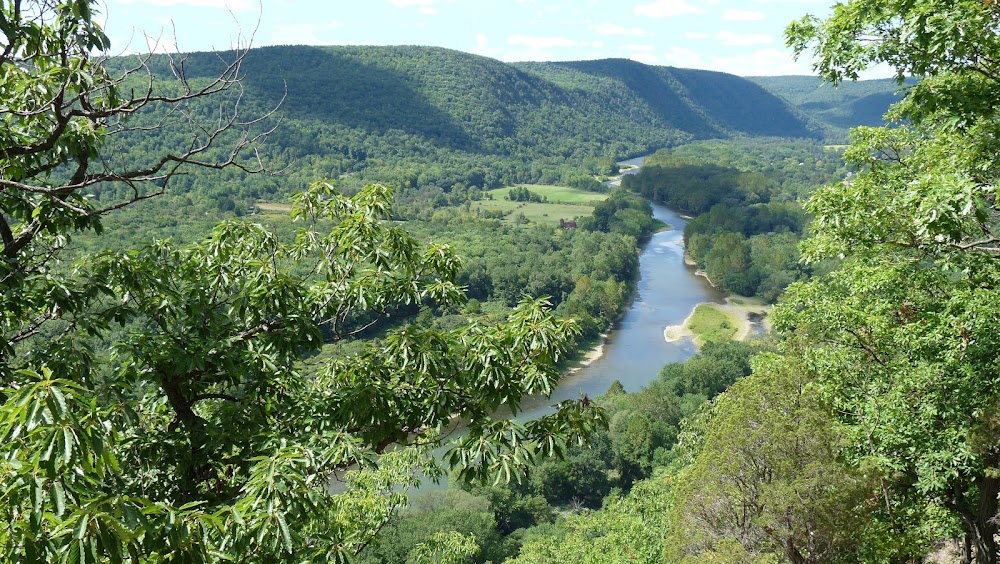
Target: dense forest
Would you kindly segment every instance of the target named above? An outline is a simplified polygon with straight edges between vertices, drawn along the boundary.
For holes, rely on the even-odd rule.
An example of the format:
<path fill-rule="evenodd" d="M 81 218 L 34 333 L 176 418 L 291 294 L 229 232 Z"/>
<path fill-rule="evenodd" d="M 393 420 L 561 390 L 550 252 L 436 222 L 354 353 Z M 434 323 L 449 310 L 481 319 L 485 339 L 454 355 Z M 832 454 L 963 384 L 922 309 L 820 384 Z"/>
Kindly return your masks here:
<path fill-rule="evenodd" d="M 24 562 L 220 561 L 507 562 L 997 562 L 1000 521 L 998 230 L 1000 4 L 988 2 L 850 0 L 826 19 L 806 17 L 789 25 L 785 39 L 798 55 L 814 55 L 819 78 L 767 77 L 754 79 L 619 60 L 508 64 L 464 53 L 425 47 L 274 47 L 216 54 L 114 58 L 91 1 L 9 0 L 0 5 L 0 259 L 0 512 L 0 554 Z M 687 258 L 720 289 L 772 302 L 773 333 L 743 342 L 711 341 L 684 362 L 668 364 L 640 391 L 614 382 L 604 395 L 559 402 L 534 420 L 517 418 L 530 398 L 550 398 L 569 362 L 598 340 L 629 303 L 638 275 L 638 249 L 659 228 L 650 201 L 692 216 L 683 233 Z M 899 82 L 846 83 L 871 66 L 894 67 Z M 646 166 L 611 189 L 621 158 L 647 153 Z M 447 475 L 448 488 L 414 493 L 412 487 Z M 894 100 L 885 125 L 872 116 Z"/>
<path fill-rule="evenodd" d="M 245 76 L 241 102 L 245 115 L 263 115 L 277 107 L 276 113 L 256 128 L 263 132 L 280 119 L 281 124 L 258 149 L 272 171 L 284 171 L 281 176 L 261 175 L 246 177 L 237 171 L 213 174 L 209 183 L 196 170 L 173 180 L 173 193 L 187 193 L 201 204 L 227 210 L 251 211 L 256 200 L 281 201 L 320 177 L 357 188 L 375 180 L 400 188 L 436 188 L 445 192 L 489 189 L 517 183 L 568 184 L 592 183 L 594 175 L 612 175 L 615 161 L 698 139 L 755 136 L 821 138 L 823 129 L 791 104 L 747 79 L 715 72 L 651 66 L 623 59 L 566 63 L 521 63 L 513 65 L 461 52 L 425 47 L 259 47 L 248 52 L 239 69 Z M 121 149 L 138 162 L 184 139 L 183 127 L 171 131 L 121 136 Z M 194 85 L 219 74 L 226 66 L 214 53 L 195 53 L 184 56 L 183 67 Z M 147 64 L 157 76 L 172 76 L 167 56 L 152 56 Z M 194 115 L 211 115 L 212 108 L 199 98 L 188 101 Z M 116 71 L 136 62 L 128 57 L 108 61 Z M 150 125 L 162 123 L 163 116 L 153 111 L 140 121 Z M 106 186 L 106 196 L 119 197 Z M 871 89 L 886 89 L 882 82 Z"/>
<path fill-rule="evenodd" d="M 916 84 L 916 79 L 909 77 L 901 84 L 894 79 L 878 79 L 844 82 L 835 85 L 816 76 L 760 76 L 747 78 L 765 89 L 789 102 L 809 117 L 815 123 L 821 124 L 825 137 L 832 142 L 838 139 L 846 143 L 849 129 L 858 126 L 881 126 L 884 122 L 884 114 L 890 105 L 901 100 L 910 86 Z"/>

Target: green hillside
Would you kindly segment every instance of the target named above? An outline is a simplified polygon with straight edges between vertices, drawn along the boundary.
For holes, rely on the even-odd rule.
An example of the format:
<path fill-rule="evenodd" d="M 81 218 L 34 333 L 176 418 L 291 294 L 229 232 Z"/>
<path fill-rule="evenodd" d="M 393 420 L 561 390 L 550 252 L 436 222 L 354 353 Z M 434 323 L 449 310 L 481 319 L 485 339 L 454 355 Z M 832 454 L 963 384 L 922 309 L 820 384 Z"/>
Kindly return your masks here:
<path fill-rule="evenodd" d="M 439 187 L 443 189 L 490 188 L 517 183 L 571 183 L 574 177 L 610 173 L 615 160 L 698 139 L 753 135 L 789 137 L 816 137 L 793 107 L 750 81 L 721 73 L 650 66 L 622 59 L 563 63 L 510 63 L 442 48 L 353 46 L 325 47 L 286 46 L 253 49 L 243 62 L 243 104 L 249 112 L 263 112 L 280 104 L 281 125 L 270 137 L 264 153 L 273 168 L 287 171 L 280 177 L 256 177 L 248 181 L 235 175 L 210 188 L 238 200 L 276 199 L 320 177 L 341 178 L 346 184 L 381 180 L 402 188 Z M 187 55 L 183 68 L 195 81 L 220 74 L 225 54 L 196 53 Z M 149 63 L 157 77 L 171 76 L 167 58 L 155 56 Z M 136 143 L 151 144 L 147 134 Z M 191 178 L 186 188 L 195 189 L 196 179 Z M 142 149 L 136 157 L 156 151 Z"/>
<path fill-rule="evenodd" d="M 883 115 L 891 104 L 902 99 L 902 92 L 914 82 L 910 79 L 900 86 L 894 79 L 863 80 L 854 82 L 844 82 L 836 86 L 812 76 L 775 76 L 771 77 L 746 77 L 751 81 L 791 103 L 805 114 L 823 124 L 828 136 L 844 137 L 848 128 L 860 125 L 877 126 L 883 124 Z"/>

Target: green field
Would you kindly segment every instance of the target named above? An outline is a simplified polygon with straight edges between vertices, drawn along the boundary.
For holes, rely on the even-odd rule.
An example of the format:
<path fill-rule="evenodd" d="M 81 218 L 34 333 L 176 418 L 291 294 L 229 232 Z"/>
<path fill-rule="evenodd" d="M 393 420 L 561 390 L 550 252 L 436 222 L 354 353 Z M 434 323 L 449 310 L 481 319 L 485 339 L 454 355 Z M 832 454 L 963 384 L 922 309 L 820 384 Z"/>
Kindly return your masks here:
<path fill-rule="evenodd" d="M 515 186 L 525 188 L 542 196 L 547 198 L 549 203 L 562 204 L 594 204 L 608 198 L 607 194 L 596 193 L 564 186 L 522 184 Z M 507 187 L 489 191 L 495 200 L 504 200 L 512 187 Z"/>
<path fill-rule="evenodd" d="M 472 203 L 472 210 L 491 211 L 498 211 L 505 214 L 503 221 L 517 224 L 522 213 L 528 223 L 558 226 L 560 219 L 570 220 L 580 218 L 591 214 L 595 204 L 607 198 L 607 194 L 596 193 L 563 186 L 537 185 L 520 185 L 548 199 L 547 203 L 528 202 L 513 202 L 505 199 L 511 187 L 492 190 L 488 192 L 493 200 L 481 200 Z"/>

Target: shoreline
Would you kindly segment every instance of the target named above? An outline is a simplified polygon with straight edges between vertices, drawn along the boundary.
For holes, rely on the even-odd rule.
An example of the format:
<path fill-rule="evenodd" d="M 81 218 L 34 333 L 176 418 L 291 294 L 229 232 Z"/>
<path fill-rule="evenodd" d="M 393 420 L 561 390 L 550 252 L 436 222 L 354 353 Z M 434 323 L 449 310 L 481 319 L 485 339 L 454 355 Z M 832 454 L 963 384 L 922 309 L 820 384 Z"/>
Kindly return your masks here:
<path fill-rule="evenodd" d="M 771 306 L 763 304 L 749 298 L 731 295 L 726 297 L 724 304 L 705 302 L 698 304 L 681 324 L 664 327 L 663 334 L 665 342 L 675 342 L 688 337 L 700 348 L 699 335 L 692 331 L 689 327 L 698 305 L 706 305 L 718 309 L 736 326 L 736 332 L 733 336 L 732 341 L 744 341 L 754 334 L 754 323 L 760 323 L 765 333 L 771 330 L 770 321 L 768 316 Z M 752 321 L 750 315 L 762 316 L 760 321 Z"/>
<path fill-rule="evenodd" d="M 565 377 L 573 374 L 588 366 L 603 356 L 607 343 L 610 332 L 610 327 L 598 337 L 596 344 L 585 352 L 582 357 L 574 361 L 562 372 L 562 376 Z"/>

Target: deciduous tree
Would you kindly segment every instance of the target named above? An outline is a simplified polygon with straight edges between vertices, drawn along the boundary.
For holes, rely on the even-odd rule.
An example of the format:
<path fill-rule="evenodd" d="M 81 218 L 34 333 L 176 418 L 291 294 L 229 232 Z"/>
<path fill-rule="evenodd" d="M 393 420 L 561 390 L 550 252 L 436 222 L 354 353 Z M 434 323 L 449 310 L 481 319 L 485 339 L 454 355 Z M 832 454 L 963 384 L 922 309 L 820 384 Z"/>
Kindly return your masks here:
<path fill-rule="evenodd" d="M 779 327 L 805 335 L 816 345 L 805 353 L 806 365 L 817 374 L 841 421 L 851 432 L 851 461 L 881 471 L 885 514 L 897 536 L 909 528 L 906 515 L 916 515 L 923 528 L 945 535 L 951 518 L 960 522 L 965 538 L 964 561 L 995 563 L 1000 555 L 997 543 L 1000 452 L 1000 428 L 995 417 L 1000 400 L 1000 336 L 995 327 L 1000 315 L 1000 213 L 996 190 L 1000 167 L 1000 123 L 996 101 L 1000 95 L 1000 6 L 996 2 L 932 0 L 874 2 L 855 0 L 838 5 L 829 19 L 806 18 L 788 27 L 789 43 L 799 52 L 814 51 L 817 71 L 832 81 L 855 78 L 869 65 L 884 64 L 921 80 L 889 114 L 903 121 L 895 128 L 859 128 L 846 156 L 861 172 L 841 183 L 821 189 L 806 206 L 814 216 L 813 236 L 804 249 L 806 259 L 843 258 L 843 265 L 831 275 L 793 288 L 781 314 Z"/>
<path fill-rule="evenodd" d="M 160 240 L 134 250 L 89 257 L 75 265 L 62 263 L 60 249 L 76 231 L 100 228 L 103 214 L 164 192 L 185 166 L 258 170 L 258 162 L 240 155 L 257 141 L 261 119 L 243 120 L 233 99 L 208 127 L 185 113 L 185 103 L 202 96 L 239 93 L 240 51 L 216 81 L 186 81 L 180 60 L 174 65 L 179 93 L 163 94 L 153 87 L 125 97 L 123 91 L 146 66 L 143 59 L 120 77 L 112 76 L 101 56 L 109 42 L 94 19 L 91 0 L 61 2 L 8 0 L 0 8 L 0 232 L 3 242 L 0 276 L 4 289 L 0 311 L 0 554 L 21 561 L 215 561 L 224 559 L 344 561 L 367 544 L 405 501 L 405 487 L 438 467 L 428 452 L 459 419 L 467 421 L 469 433 L 449 450 L 448 461 L 464 478 L 509 479 L 538 455 L 555 454 L 603 422 L 602 412 L 587 401 L 562 403 L 555 414 L 526 423 L 491 418 L 501 404 L 515 412 L 526 394 L 549 394 L 560 376 L 555 364 L 570 342 L 575 325 L 548 314 L 545 299 L 522 301 L 506 319 L 443 332 L 402 326 L 350 356 L 320 364 L 309 360 L 323 343 L 348 338 L 415 304 L 455 306 L 464 298 L 455 280 L 459 260 L 446 245 L 421 245 L 389 220 L 392 194 L 386 186 L 370 185 L 349 199 L 321 181 L 295 200 L 295 217 L 305 224 L 293 240 L 281 240 L 260 224 L 221 223 L 205 240 L 184 247 Z M 190 144 L 133 169 L 115 158 L 115 139 L 132 128 L 135 115 L 159 103 L 191 128 Z M 106 207 L 95 207 L 87 192 L 110 182 L 128 186 L 128 197 Z M 468 554 L 468 539 L 445 535 L 422 547 L 429 554 Z"/>

